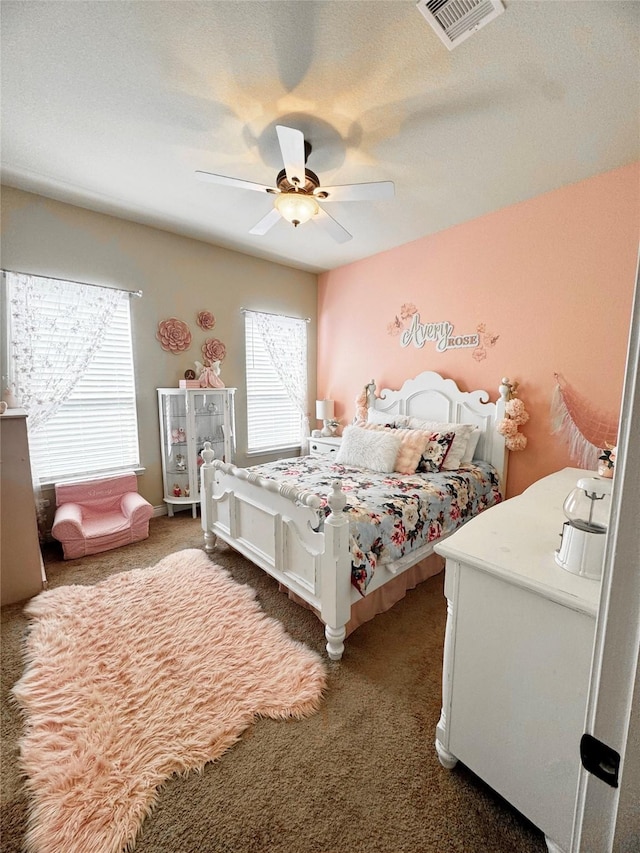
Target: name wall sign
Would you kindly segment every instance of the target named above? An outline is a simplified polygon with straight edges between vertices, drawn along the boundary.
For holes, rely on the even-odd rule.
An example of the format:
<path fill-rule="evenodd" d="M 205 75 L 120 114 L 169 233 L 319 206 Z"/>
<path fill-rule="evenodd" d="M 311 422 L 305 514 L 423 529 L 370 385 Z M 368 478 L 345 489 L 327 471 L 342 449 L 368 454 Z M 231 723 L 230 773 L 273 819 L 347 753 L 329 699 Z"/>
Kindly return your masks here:
<path fill-rule="evenodd" d="M 480 346 L 480 335 L 476 333 L 463 335 L 454 335 L 454 325 L 446 321 L 431 323 L 422 323 L 418 311 L 412 314 L 410 326 L 403 331 L 400 340 L 401 346 L 406 347 L 413 343 L 417 348 L 421 348 L 428 342 L 435 342 L 437 352 L 444 352 L 450 349 L 465 348 L 476 348 Z"/>

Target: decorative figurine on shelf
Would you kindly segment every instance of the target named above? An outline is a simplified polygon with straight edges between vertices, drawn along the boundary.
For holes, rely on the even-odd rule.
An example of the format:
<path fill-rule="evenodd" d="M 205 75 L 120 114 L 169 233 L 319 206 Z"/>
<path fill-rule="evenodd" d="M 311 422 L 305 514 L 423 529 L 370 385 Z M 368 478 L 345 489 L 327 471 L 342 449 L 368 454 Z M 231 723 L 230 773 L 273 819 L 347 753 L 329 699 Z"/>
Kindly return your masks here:
<path fill-rule="evenodd" d="M 183 444 L 186 440 L 186 436 L 185 429 L 181 427 L 178 430 L 178 442 Z"/>
<path fill-rule="evenodd" d="M 597 472 L 599 476 L 606 478 L 613 478 L 614 473 L 614 469 L 617 451 L 617 447 L 607 444 L 606 447 L 598 458 L 598 465 Z"/>
<path fill-rule="evenodd" d="M 185 456 L 179 452 L 176 456 L 176 469 L 181 472 L 186 470 L 186 463 Z"/>
<path fill-rule="evenodd" d="M 220 360 L 203 364 L 199 362 L 195 362 L 198 373 L 198 377 L 201 388 L 224 388 L 225 384 L 220 377 Z"/>
<path fill-rule="evenodd" d="M 177 428 L 175 428 L 171 430 L 171 442 L 172 444 L 176 444 L 180 442 L 179 431 Z"/>
<path fill-rule="evenodd" d="M 14 391 L 12 387 L 7 387 L 4 391 L 3 396 L 3 400 L 6 404 L 6 408 L 9 409 L 19 408 L 21 404 Z"/>
<path fill-rule="evenodd" d="M 189 497 L 190 495 L 190 491 L 189 486 L 186 486 L 183 490 L 183 496 L 185 497 Z"/>
<path fill-rule="evenodd" d="M 173 487 L 173 495 L 176 497 L 181 497 L 182 495 L 181 489 L 179 485 L 180 484 L 175 483 Z"/>
<path fill-rule="evenodd" d="M 335 437 L 340 424 L 340 420 L 335 418 L 331 418 L 326 420 L 323 428 L 320 432 L 321 437 Z"/>

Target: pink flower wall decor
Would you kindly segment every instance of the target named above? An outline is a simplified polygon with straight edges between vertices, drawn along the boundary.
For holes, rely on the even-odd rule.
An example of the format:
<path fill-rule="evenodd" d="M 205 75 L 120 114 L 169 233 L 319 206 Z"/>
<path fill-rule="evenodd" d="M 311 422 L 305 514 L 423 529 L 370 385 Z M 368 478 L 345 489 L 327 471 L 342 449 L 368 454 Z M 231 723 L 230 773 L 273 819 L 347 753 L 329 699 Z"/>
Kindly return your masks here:
<path fill-rule="evenodd" d="M 398 336 L 403 329 L 403 325 L 397 315 L 392 322 L 387 325 L 387 331 L 390 336 Z"/>
<path fill-rule="evenodd" d="M 213 338 L 207 338 L 201 348 L 201 350 L 204 358 L 210 365 L 217 361 L 223 361 L 226 355 L 226 347 L 220 340 Z"/>
<path fill-rule="evenodd" d="M 395 316 L 393 321 L 387 325 L 387 333 L 391 336 L 397 336 L 405 329 L 407 324 L 417 312 L 416 306 L 412 303 L 403 303 L 400 309 L 399 315 Z"/>
<path fill-rule="evenodd" d="M 207 311 L 200 311 L 197 316 L 197 323 L 200 328 L 206 331 L 211 330 L 214 328 L 216 321 L 215 316 L 211 312 Z"/>
<path fill-rule="evenodd" d="M 499 336 L 487 331 L 485 322 L 477 325 L 478 341 L 478 346 L 472 351 L 472 357 L 479 362 L 483 360 L 487 357 L 487 349 L 493 347 L 499 339 Z"/>
<path fill-rule="evenodd" d="M 159 323 L 156 337 L 165 351 L 175 354 L 188 350 L 191 344 L 191 333 L 186 323 L 176 318 L 170 318 Z"/>
<path fill-rule="evenodd" d="M 413 315 L 417 313 L 417 307 L 412 303 L 404 303 L 401 307 L 400 312 L 400 316 L 403 321 L 410 320 Z"/>

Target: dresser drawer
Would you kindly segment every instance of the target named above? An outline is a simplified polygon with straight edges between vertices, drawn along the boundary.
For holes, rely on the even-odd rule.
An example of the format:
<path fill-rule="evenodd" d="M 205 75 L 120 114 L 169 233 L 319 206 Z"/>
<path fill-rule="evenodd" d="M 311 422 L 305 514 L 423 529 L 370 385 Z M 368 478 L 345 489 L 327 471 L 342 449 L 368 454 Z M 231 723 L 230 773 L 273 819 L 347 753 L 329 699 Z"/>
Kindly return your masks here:
<path fill-rule="evenodd" d="M 309 450 L 309 454 L 315 457 L 332 456 L 337 454 L 341 441 L 340 437 L 316 438 L 310 438 Z"/>

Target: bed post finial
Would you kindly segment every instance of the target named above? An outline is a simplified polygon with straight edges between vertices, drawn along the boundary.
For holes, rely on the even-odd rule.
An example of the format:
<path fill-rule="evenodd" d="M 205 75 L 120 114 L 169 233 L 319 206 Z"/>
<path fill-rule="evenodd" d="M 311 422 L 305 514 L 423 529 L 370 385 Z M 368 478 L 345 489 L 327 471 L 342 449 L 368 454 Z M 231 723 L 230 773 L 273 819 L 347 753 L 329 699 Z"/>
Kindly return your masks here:
<path fill-rule="evenodd" d="M 327 546 L 322 561 L 321 608 L 321 615 L 325 624 L 326 651 L 330 659 L 335 661 L 340 660 L 344 651 L 344 641 L 346 634 L 346 625 L 350 616 L 351 558 L 348 545 L 349 539 L 349 518 L 343 511 L 348 501 L 339 480 L 334 480 L 327 501 L 331 511 L 325 522 L 325 534 Z"/>
<path fill-rule="evenodd" d="M 215 457 L 215 454 L 213 450 L 209 441 L 204 442 L 204 448 L 201 454 L 205 464 L 211 465 Z"/>
<path fill-rule="evenodd" d="M 340 516 L 346 505 L 346 496 L 342 490 L 341 487 L 340 481 L 334 480 L 331 485 L 332 486 L 332 490 L 327 498 L 327 502 L 331 510 L 332 516 Z"/>
<path fill-rule="evenodd" d="M 211 442 L 206 441 L 201 454 L 204 463 L 201 467 L 201 525 L 204 532 L 205 550 L 208 553 L 212 552 L 215 546 L 216 536 L 210 531 L 210 525 L 213 519 L 209 516 L 215 511 L 213 503 L 208 500 L 211 493 L 215 468 L 213 464 L 215 458 L 215 454 L 211 446 Z"/>
<path fill-rule="evenodd" d="M 495 430 L 493 438 L 496 456 L 492 460 L 493 464 L 497 467 L 500 473 L 500 490 L 503 498 L 506 492 L 506 486 L 508 466 L 508 452 L 504 437 Z M 506 416 L 506 404 L 512 398 L 514 391 L 514 385 L 508 377 L 502 377 L 499 389 L 500 396 L 496 403 L 494 427 L 501 423 Z"/>
<path fill-rule="evenodd" d="M 376 389 L 376 383 L 373 378 L 365 387 L 365 392 L 367 400 L 367 407 L 370 408 L 374 406 L 376 397 L 375 393 Z"/>
<path fill-rule="evenodd" d="M 502 377 L 500 387 L 499 385 L 500 399 L 506 403 L 511 397 L 513 388 L 511 381 L 508 377 Z"/>
<path fill-rule="evenodd" d="M 354 424 L 366 423 L 368 418 L 368 412 L 369 408 L 373 407 L 375 402 L 375 382 L 373 379 L 365 385 L 355 401 L 355 407 Z"/>

